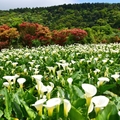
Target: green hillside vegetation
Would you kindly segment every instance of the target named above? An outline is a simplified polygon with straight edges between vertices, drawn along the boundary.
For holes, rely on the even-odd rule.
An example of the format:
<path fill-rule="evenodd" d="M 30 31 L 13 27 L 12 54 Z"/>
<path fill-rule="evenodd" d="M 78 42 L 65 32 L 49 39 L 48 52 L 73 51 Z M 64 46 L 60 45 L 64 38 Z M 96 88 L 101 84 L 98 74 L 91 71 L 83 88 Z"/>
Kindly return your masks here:
<path fill-rule="evenodd" d="M 11 9 L 8 11 L 0 11 L 0 25 L 7 23 L 7 24 L 11 26 L 15 26 L 18 24 L 19 24 L 24 21 L 31 22 L 36 22 L 40 24 L 42 24 L 49 27 L 51 29 L 56 29 L 71 28 L 75 27 L 76 28 L 82 28 L 96 26 L 101 25 L 99 26 L 108 24 L 113 28 L 119 28 L 120 26 L 120 3 L 115 4 L 103 3 L 84 3 L 82 4 L 71 4 L 65 5 L 67 4 L 62 5 L 49 7 L 31 8 L 23 8 Z"/>
<path fill-rule="evenodd" d="M 82 4 L 71 4 L 65 5 L 67 4 L 56 6 L 47 7 L 25 8 L 21 8 L 6 10 L 5 11 L 1 10 L 0 13 L 0 24 L 1 26 L 5 24 L 9 26 L 11 28 L 17 28 L 17 31 L 20 32 L 20 24 L 25 23 L 23 22 L 32 23 L 36 23 L 45 27 L 48 27 L 51 33 L 55 31 L 53 30 L 59 30 L 57 31 L 64 30 L 59 34 L 65 34 L 64 31 L 65 30 L 74 29 L 74 28 L 81 29 L 85 30 L 87 32 L 87 36 L 79 43 L 85 44 L 86 43 L 109 43 L 120 42 L 120 29 L 119 31 L 120 25 L 120 3 L 113 4 L 105 3 L 84 3 Z M 71 39 L 70 40 L 69 38 L 69 43 L 74 43 L 70 41 Z M 3 38 L 0 42 L 4 42 Z M 37 43 L 38 45 L 38 41 L 33 43 Z M 18 38 L 21 39 L 21 36 Z M 34 37 L 36 40 L 35 36 Z M 51 38 L 54 39 L 56 38 Z"/>

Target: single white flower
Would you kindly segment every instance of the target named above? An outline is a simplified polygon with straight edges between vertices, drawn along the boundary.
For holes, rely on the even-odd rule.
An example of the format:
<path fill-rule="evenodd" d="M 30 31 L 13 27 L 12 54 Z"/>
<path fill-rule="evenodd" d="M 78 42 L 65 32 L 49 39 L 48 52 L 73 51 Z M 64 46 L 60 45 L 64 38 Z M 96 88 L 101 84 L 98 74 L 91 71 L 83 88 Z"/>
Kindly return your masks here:
<path fill-rule="evenodd" d="M 35 65 L 36 69 L 37 68 L 41 65 Z"/>
<path fill-rule="evenodd" d="M 26 79 L 24 78 L 18 78 L 17 80 L 18 84 L 19 82 L 20 88 L 23 88 L 23 83 L 27 82 L 26 81 Z"/>
<path fill-rule="evenodd" d="M 94 108 L 94 106 L 92 102 L 91 102 L 88 108 L 88 114 L 92 112 Z"/>
<path fill-rule="evenodd" d="M 51 84 L 46 86 L 47 90 L 47 96 L 49 100 L 50 98 L 50 96 L 52 89 L 53 91 L 54 85 L 52 82 L 48 82 Z"/>
<path fill-rule="evenodd" d="M 34 64 L 33 60 L 32 62 L 28 62 L 31 66 L 32 68 Z"/>
<path fill-rule="evenodd" d="M 94 58 L 95 61 L 98 61 L 98 58 Z"/>
<path fill-rule="evenodd" d="M 91 102 L 94 103 L 95 107 L 95 110 L 97 114 L 101 108 L 102 109 L 108 105 L 109 101 L 110 100 L 106 97 L 101 95 L 100 96 L 96 96 L 91 99 Z"/>
<path fill-rule="evenodd" d="M 100 72 L 100 70 L 99 69 L 95 69 L 94 72 L 96 74 Z"/>
<path fill-rule="evenodd" d="M 37 81 L 42 81 L 40 80 L 44 77 L 41 75 L 32 75 L 33 78 Z"/>
<path fill-rule="evenodd" d="M 118 115 L 120 116 L 120 111 L 118 111 Z"/>
<path fill-rule="evenodd" d="M 101 77 L 97 79 L 99 80 L 97 83 L 98 86 L 102 85 L 104 82 L 109 82 L 109 78 L 105 77 Z"/>
<path fill-rule="evenodd" d="M 80 59 L 80 63 L 81 63 L 86 60 L 84 59 Z"/>
<path fill-rule="evenodd" d="M 3 66 L 0 66 L 0 69 L 3 70 Z"/>
<path fill-rule="evenodd" d="M 47 104 L 43 106 L 46 107 L 48 111 L 48 116 L 52 116 L 54 108 L 60 105 L 61 103 L 61 99 L 59 98 L 53 98 L 49 99 L 46 103 Z"/>
<path fill-rule="evenodd" d="M 72 78 L 68 78 L 67 81 L 69 84 L 70 86 L 72 84 L 73 80 Z"/>
<path fill-rule="evenodd" d="M 10 84 L 8 82 L 4 82 L 3 85 L 4 86 L 8 88 L 9 90 L 10 88 Z M 13 83 L 14 82 L 11 82 L 11 86 Z"/>
<path fill-rule="evenodd" d="M 91 102 L 92 97 L 97 93 L 97 91 L 96 87 L 90 84 L 84 83 L 83 82 L 82 87 L 85 92 L 85 96 L 84 94 L 86 101 L 86 105 L 89 106 Z"/>
<path fill-rule="evenodd" d="M 85 96 L 88 97 L 93 97 L 97 92 L 97 90 L 95 86 L 90 84 L 84 83 L 83 82 L 82 87 L 85 92 Z"/>
<path fill-rule="evenodd" d="M 61 74 L 63 70 L 59 70 L 58 72 L 57 70 L 57 76 L 59 80 L 61 76 Z"/>
<path fill-rule="evenodd" d="M 35 70 L 34 73 L 36 76 L 39 72 L 38 68 L 33 69 Z"/>
<path fill-rule="evenodd" d="M 120 79 L 120 75 L 119 74 L 115 74 L 110 76 L 115 79 L 116 83 L 119 77 Z"/>
<path fill-rule="evenodd" d="M 33 104 L 31 105 L 34 106 L 38 111 L 40 116 L 42 116 L 42 111 L 43 103 L 46 102 L 46 99 L 41 99 L 37 101 Z"/>
<path fill-rule="evenodd" d="M 17 62 L 12 62 L 13 67 L 17 67 L 15 66 L 19 63 Z"/>
<path fill-rule="evenodd" d="M 9 85 L 14 78 L 14 76 L 4 76 L 3 78 L 7 80 L 9 83 Z"/>
<path fill-rule="evenodd" d="M 74 64 L 77 62 L 73 60 L 72 61 L 71 59 L 71 63 Z"/>
<path fill-rule="evenodd" d="M 109 60 L 111 64 L 114 62 L 113 60 Z"/>
<path fill-rule="evenodd" d="M 103 62 L 104 63 L 105 63 L 109 60 L 107 58 L 101 61 Z"/>
<path fill-rule="evenodd" d="M 70 63 L 61 63 L 61 65 L 63 68 L 63 70 L 66 70 L 68 68 L 69 64 Z"/>
<path fill-rule="evenodd" d="M 47 87 L 40 81 L 38 81 L 36 86 L 35 86 L 38 91 L 38 93 L 39 95 L 45 93 L 43 92 L 47 92 Z"/>
<path fill-rule="evenodd" d="M 65 99 L 63 100 L 64 104 L 64 116 L 67 117 L 69 112 L 71 108 L 71 104 L 69 100 Z"/>

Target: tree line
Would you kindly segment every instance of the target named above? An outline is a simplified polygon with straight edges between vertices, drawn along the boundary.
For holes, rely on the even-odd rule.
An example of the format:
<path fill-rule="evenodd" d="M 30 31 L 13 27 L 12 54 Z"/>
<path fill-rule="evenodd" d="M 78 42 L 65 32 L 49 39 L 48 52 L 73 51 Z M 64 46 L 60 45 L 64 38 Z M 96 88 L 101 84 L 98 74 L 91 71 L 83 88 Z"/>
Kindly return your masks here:
<path fill-rule="evenodd" d="M 5 24 L 6 24 L 12 27 L 17 27 L 17 25 L 25 21 L 26 22 L 32 22 L 41 24 L 48 27 L 52 30 L 56 29 L 73 28 L 83 28 L 95 26 L 99 26 L 108 25 L 108 24 L 113 28 L 120 28 L 120 3 L 112 3 L 114 4 L 106 3 L 83 3 L 81 4 L 67 4 L 55 6 L 47 7 L 26 8 L 22 8 L 12 9 L 4 11 L 1 10 L 0 13 L 0 25 Z"/>

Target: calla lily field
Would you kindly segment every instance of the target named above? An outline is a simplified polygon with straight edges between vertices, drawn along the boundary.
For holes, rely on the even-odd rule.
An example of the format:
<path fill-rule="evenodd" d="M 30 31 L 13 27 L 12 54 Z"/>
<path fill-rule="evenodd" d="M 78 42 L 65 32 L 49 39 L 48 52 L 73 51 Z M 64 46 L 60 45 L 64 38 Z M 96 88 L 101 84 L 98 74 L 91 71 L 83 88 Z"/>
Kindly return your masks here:
<path fill-rule="evenodd" d="M 120 120 L 120 44 L 116 43 L 104 44 L 88 44 L 82 45 L 77 43 L 75 44 L 62 46 L 58 45 L 53 45 L 33 47 L 31 48 L 25 47 L 18 49 L 16 48 L 2 49 L 0 53 L 0 120 Z"/>

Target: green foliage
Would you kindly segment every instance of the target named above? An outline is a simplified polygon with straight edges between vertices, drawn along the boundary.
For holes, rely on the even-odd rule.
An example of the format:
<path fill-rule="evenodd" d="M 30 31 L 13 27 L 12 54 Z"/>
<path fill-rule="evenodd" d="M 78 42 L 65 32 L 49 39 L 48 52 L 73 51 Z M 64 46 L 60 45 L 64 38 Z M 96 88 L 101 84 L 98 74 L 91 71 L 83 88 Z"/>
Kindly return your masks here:
<path fill-rule="evenodd" d="M 6 24 L 11 26 L 12 27 L 17 27 L 18 25 L 19 24 L 25 21 L 27 22 L 31 22 L 41 24 L 50 28 L 51 30 L 69 28 L 83 28 L 95 26 L 103 26 L 107 24 L 111 25 L 114 28 L 118 28 L 120 27 L 119 23 L 120 23 L 119 17 L 120 19 L 120 14 L 119 10 L 120 4 L 118 3 L 114 4 L 104 3 L 84 3 L 80 4 L 71 4 L 65 5 L 67 4 L 55 6 L 49 7 L 45 7 L 29 8 L 22 8 L 12 9 L 8 11 L 0 11 L 0 25 Z"/>
<path fill-rule="evenodd" d="M 37 119 L 47 120 L 50 118 L 52 120 L 68 120 L 76 120 L 79 118 L 82 120 L 88 120 L 92 119 L 99 120 L 119 120 L 118 112 L 120 109 L 120 87 L 119 89 L 120 81 L 120 77 L 118 76 L 117 81 L 111 76 L 114 74 L 119 75 L 120 70 L 119 54 L 120 50 L 119 51 L 120 44 L 102 44 L 98 45 L 92 44 L 86 45 L 76 44 L 72 45 L 62 46 L 57 45 L 45 46 L 40 46 L 36 48 L 34 47 L 31 49 L 26 48 L 16 49 L 6 49 L 1 51 L 0 56 L 0 69 L 2 74 L 0 74 L 0 105 L 1 103 L 0 110 L 0 119 L 3 120 L 9 119 L 8 120 L 20 119 L 23 120 L 25 119 L 30 120 L 39 120 Z M 109 99 L 109 103 L 105 107 L 101 109 L 96 113 L 95 109 L 95 105 L 94 103 L 93 110 L 88 114 L 89 106 L 91 105 L 87 105 L 87 95 L 83 89 L 81 85 L 85 83 L 92 84 L 96 88 L 97 92 L 93 97 L 101 95 L 105 96 Z M 53 115 L 49 118 L 47 108 L 45 106 L 50 96 L 50 99 L 55 98 L 61 98 L 61 103 L 59 107 L 59 113 L 57 106 L 53 111 Z M 38 114 L 38 110 L 32 105 L 37 101 L 41 99 L 46 96 L 46 102 L 43 103 L 42 113 L 42 117 Z M 63 101 L 66 99 L 71 103 L 71 108 L 68 114 L 67 119 L 64 115 L 64 105 Z M 99 85 L 97 79 L 101 77 L 107 77 L 110 81 L 105 81 Z M 8 82 L 9 87 L 5 84 L 7 80 L 3 77 L 7 75 L 12 76 L 12 80 Z M 17 80 L 20 78 L 25 78 L 26 80 L 21 88 Z M 41 75 L 43 76 L 39 82 L 33 78 L 33 75 Z M 49 94 L 47 90 L 52 86 L 51 83 L 54 84 Z M 38 82 L 41 88 L 40 91 L 37 88 Z M 71 83 L 67 80 L 70 78 L 73 80 Z M 15 65 L 16 61 L 18 63 Z M 61 72 L 61 74 L 58 73 Z M 89 89 L 88 94 L 90 90 Z"/>

